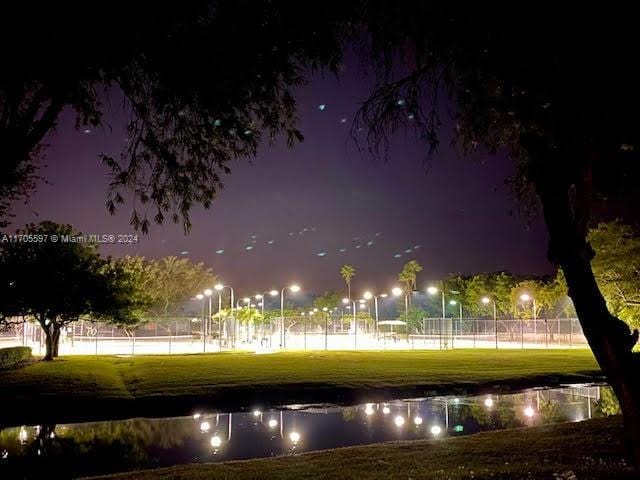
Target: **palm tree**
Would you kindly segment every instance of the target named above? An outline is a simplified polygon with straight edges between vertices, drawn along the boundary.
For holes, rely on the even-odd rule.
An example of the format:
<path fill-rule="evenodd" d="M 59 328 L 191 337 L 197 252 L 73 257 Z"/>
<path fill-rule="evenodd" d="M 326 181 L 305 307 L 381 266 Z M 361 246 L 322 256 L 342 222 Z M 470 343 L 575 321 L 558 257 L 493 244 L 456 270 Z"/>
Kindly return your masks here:
<path fill-rule="evenodd" d="M 411 292 L 416 289 L 417 274 L 424 268 L 416 261 L 412 260 L 404 264 L 402 272 L 398 275 L 398 280 L 410 302 L 411 302 Z"/>
<path fill-rule="evenodd" d="M 354 267 L 351 265 L 343 265 L 340 271 L 341 275 L 347 286 L 348 290 L 348 297 L 351 301 L 351 293 L 350 289 L 351 281 L 355 275 L 356 272 Z"/>

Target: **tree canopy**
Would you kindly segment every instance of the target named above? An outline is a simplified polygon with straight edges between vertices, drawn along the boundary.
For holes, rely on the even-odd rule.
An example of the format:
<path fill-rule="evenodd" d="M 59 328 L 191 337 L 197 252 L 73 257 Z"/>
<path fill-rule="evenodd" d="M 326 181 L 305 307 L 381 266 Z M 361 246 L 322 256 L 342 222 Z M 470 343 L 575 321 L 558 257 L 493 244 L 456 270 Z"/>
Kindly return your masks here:
<path fill-rule="evenodd" d="M 640 326 L 640 236 L 636 229 L 619 221 L 600 223 L 597 228 L 591 230 L 588 238 L 596 253 L 593 262 L 593 269 L 600 288 L 607 302 L 609 309 L 617 316 L 631 325 L 636 327 Z"/>
<path fill-rule="evenodd" d="M 186 258 L 180 258 L 173 256 L 169 256 L 158 259 L 146 259 L 142 257 L 124 257 L 119 263 L 136 278 L 140 289 L 150 298 L 150 304 L 146 314 L 151 316 L 160 317 L 175 316 L 184 314 L 187 302 L 207 288 L 211 288 L 215 283 L 215 276 L 210 268 L 205 266 L 203 262 L 196 263 Z"/>
<path fill-rule="evenodd" d="M 261 142 L 271 142 L 281 133 L 290 144 L 303 138 L 296 126 L 295 103 L 291 89 L 303 84 L 302 68 L 336 67 L 341 56 L 339 37 L 346 27 L 327 6 L 315 6 L 312 12 L 298 2 L 196 0 L 179 4 L 165 5 L 145 0 L 136 3 L 117 1 L 96 15 L 75 3 L 30 5 L 13 1 L 0 6 L 0 43 L 3 47 L 3 70 L 0 81 L 0 220 L 6 220 L 11 201 L 29 194 L 35 184 L 46 135 L 55 129 L 60 114 L 66 107 L 75 112 L 77 128 L 102 126 L 105 110 L 110 104 L 119 104 L 127 121 L 127 141 L 119 158 L 103 155 L 102 159 L 112 173 L 107 209 L 113 211 L 133 194 L 132 224 L 146 232 L 152 220 L 161 223 L 166 216 L 190 229 L 189 210 L 197 204 L 209 207 L 234 159 L 252 157 Z M 117 28 L 117 35 L 106 34 Z"/>
<path fill-rule="evenodd" d="M 10 321 L 18 317 L 31 317 L 37 321 L 46 334 L 46 360 L 56 356 L 60 331 L 65 325 L 83 318 L 91 320 L 107 319 L 121 325 L 137 322 L 149 304 L 149 298 L 140 291 L 136 284 L 136 279 L 121 264 L 101 257 L 97 249 L 97 244 L 73 239 L 84 238 L 69 225 L 62 225 L 47 221 L 36 224 L 31 224 L 16 234 L 28 236 L 22 241 L 0 241 L 0 321 Z"/>

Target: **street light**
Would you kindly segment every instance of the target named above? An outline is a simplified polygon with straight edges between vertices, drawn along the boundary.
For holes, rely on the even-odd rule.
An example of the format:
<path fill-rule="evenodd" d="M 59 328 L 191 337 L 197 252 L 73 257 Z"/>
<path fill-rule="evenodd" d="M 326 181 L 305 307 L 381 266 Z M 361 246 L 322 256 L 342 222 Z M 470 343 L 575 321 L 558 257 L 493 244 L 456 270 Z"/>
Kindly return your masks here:
<path fill-rule="evenodd" d="M 374 306 L 376 326 L 376 339 L 379 340 L 379 324 L 378 326 L 379 321 L 378 298 L 385 298 L 389 295 L 386 293 L 382 293 L 375 295 L 369 291 L 365 291 L 363 295 L 364 299 L 369 300 L 372 298 L 374 299 Z"/>
<path fill-rule="evenodd" d="M 536 322 L 537 324 L 536 311 L 536 301 L 534 297 L 525 292 L 525 293 L 521 294 L 519 298 L 523 303 L 532 302 L 532 312 L 534 332 L 534 343 L 537 343 L 537 327 Z M 524 348 L 524 340 L 523 327 L 521 327 L 522 333 L 522 345 Z"/>
<path fill-rule="evenodd" d="M 405 293 L 402 288 L 398 287 L 394 287 L 391 291 L 393 296 L 398 297 L 402 295 L 404 292 L 405 301 L 405 318 L 408 322 L 408 297 L 406 293 Z"/>
<path fill-rule="evenodd" d="M 354 343 L 356 351 L 357 349 L 357 303 L 354 299 L 352 302 L 349 298 L 343 298 L 342 300 L 343 304 L 345 304 L 348 309 L 352 306 L 352 311 L 354 327 Z"/>
<path fill-rule="evenodd" d="M 255 296 L 256 299 L 262 299 L 262 306 L 261 313 L 264 318 L 265 308 L 266 299 L 267 295 L 268 295 L 272 297 L 276 297 L 278 295 L 278 291 L 276 290 L 269 290 L 271 291 L 264 292 Z"/>
<path fill-rule="evenodd" d="M 201 318 L 202 324 L 201 329 L 204 337 L 204 330 L 205 316 L 205 312 L 204 295 L 202 294 L 197 294 L 195 298 L 201 301 Z"/>
<path fill-rule="evenodd" d="M 228 288 L 230 291 L 230 313 L 232 317 L 234 313 L 234 289 L 230 286 L 219 283 L 214 286 L 215 291 L 221 292 L 224 288 Z"/>
<path fill-rule="evenodd" d="M 459 313 L 460 321 L 462 321 L 463 317 L 463 308 L 462 303 L 452 299 L 452 300 L 449 301 L 449 304 L 453 306 L 458 305 L 459 305 Z"/>
<path fill-rule="evenodd" d="M 300 291 L 300 287 L 296 284 L 293 284 L 288 287 L 283 287 L 280 293 L 281 305 L 281 348 L 286 348 L 286 336 L 284 332 L 284 294 L 285 290 L 289 289 L 292 293 L 296 293 Z"/>
<path fill-rule="evenodd" d="M 482 296 L 481 302 L 485 305 L 489 305 L 487 304 L 493 303 L 493 315 L 494 321 L 495 341 L 495 346 L 497 350 L 498 348 L 498 338 L 497 315 L 497 309 L 495 299 L 493 299 L 487 296 L 483 297 Z"/>
<path fill-rule="evenodd" d="M 445 297 L 444 291 L 434 286 L 429 286 L 426 291 L 431 295 L 435 295 L 439 292 L 441 293 L 442 309 L 442 315 L 440 323 L 439 334 L 440 349 L 442 349 L 442 334 L 443 324 L 445 320 L 446 316 L 446 312 Z M 445 340 L 445 347 L 446 349 L 447 340 Z"/>
<path fill-rule="evenodd" d="M 445 318 L 446 316 L 445 298 L 444 291 L 441 290 L 434 286 L 430 286 L 427 288 L 427 292 L 431 295 L 435 295 L 439 292 L 441 293 L 442 301 L 442 318 Z"/>
<path fill-rule="evenodd" d="M 206 338 L 207 334 L 210 334 L 210 326 L 212 314 L 212 309 L 211 298 L 213 293 L 213 289 L 205 289 L 204 294 L 208 299 L 208 315 L 207 319 L 203 323 L 203 352 L 207 353 L 206 352 Z"/>

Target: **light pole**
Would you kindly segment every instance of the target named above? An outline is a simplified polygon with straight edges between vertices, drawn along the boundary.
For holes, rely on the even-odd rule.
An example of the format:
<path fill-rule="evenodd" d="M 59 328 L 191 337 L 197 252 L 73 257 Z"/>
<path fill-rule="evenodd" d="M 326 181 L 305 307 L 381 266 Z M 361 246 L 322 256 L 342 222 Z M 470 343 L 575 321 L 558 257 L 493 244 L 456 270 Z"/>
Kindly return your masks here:
<path fill-rule="evenodd" d="M 204 295 L 202 294 L 198 294 L 197 293 L 196 298 L 201 301 L 201 322 L 202 320 L 201 331 L 204 338 L 204 330 L 205 316 Z"/>
<path fill-rule="evenodd" d="M 264 336 L 265 306 L 267 295 L 270 295 L 271 297 L 275 297 L 279 294 L 277 290 L 272 290 L 255 295 L 255 299 L 261 299 L 261 309 L 262 323 L 261 322 L 262 339 Z M 271 340 L 272 330 L 269 337 L 269 343 L 271 346 Z M 270 321 L 270 328 L 271 326 L 271 319 Z"/>
<path fill-rule="evenodd" d="M 205 328 L 205 334 L 210 334 L 210 325 L 212 313 L 212 301 L 211 296 L 212 298 L 213 290 L 211 289 L 205 289 L 203 293 L 207 298 L 208 296 L 208 306 L 209 308 L 208 313 L 207 324 Z"/>
<path fill-rule="evenodd" d="M 203 349 L 206 353 L 206 338 L 207 334 L 210 334 L 210 325 L 212 313 L 212 300 L 211 298 L 213 293 L 213 289 L 205 289 L 203 293 L 208 299 L 208 316 L 206 321 L 204 325 L 203 344 Z"/>
<path fill-rule="evenodd" d="M 401 296 L 404 292 L 401 287 L 396 287 L 392 288 L 391 292 L 393 296 L 397 297 Z M 405 318 L 409 317 L 408 316 L 408 300 L 406 292 L 404 295 L 405 303 Z"/>
<path fill-rule="evenodd" d="M 537 343 L 537 325 L 536 302 L 535 298 L 527 293 L 524 293 L 520 296 L 520 300 L 525 303 L 532 301 L 532 313 L 534 332 L 534 343 Z"/>
<path fill-rule="evenodd" d="M 234 290 L 231 286 L 222 284 L 223 283 L 219 283 L 214 286 L 215 290 L 219 292 L 220 295 L 223 290 L 223 289 L 228 288 L 230 291 L 230 317 L 233 318 L 234 316 Z M 233 343 L 235 347 L 235 328 L 234 326 L 234 330 Z"/>
<path fill-rule="evenodd" d="M 376 326 L 376 339 L 379 340 L 379 324 L 378 326 L 379 321 L 378 298 L 385 298 L 389 295 L 386 293 L 382 293 L 375 295 L 370 292 L 371 291 L 367 291 L 363 293 L 363 298 L 367 300 L 374 299 L 374 306 Z"/>
<path fill-rule="evenodd" d="M 462 329 L 462 302 L 456 301 L 458 300 L 449 300 L 449 305 L 458 305 L 459 308 L 460 306 L 460 324 L 457 328 Z M 454 325 L 453 332 L 451 335 L 451 348 L 453 348 L 453 342 L 455 338 L 456 335 L 455 322 L 452 324 Z"/>
<path fill-rule="evenodd" d="M 214 290 L 221 292 L 224 288 L 228 288 L 230 291 L 230 315 L 233 316 L 234 312 L 234 289 L 230 286 L 219 283 L 214 286 Z"/>
<path fill-rule="evenodd" d="M 262 299 L 261 313 L 264 318 L 265 310 L 265 304 L 266 296 L 269 295 L 272 297 L 276 297 L 278 295 L 278 291 L 276 290 L 269 290 L 271 291 L 263 292 L 261 295 L 259 294 L 254 297 L 257 299 Z"/>
<path fill-rule="evenodd" d="M 494 321 L 495 343 L 495 348 L 498 349 L 498 337 L 497 314 L 497 310 L 496 303 L 494 298 L 490 298 L 486 296 L 481 299 L 481 300 L 484 305 L 488 305 L 489 303 L 493 303 L 493 315 Z"/>
<path fill-rule="evenodd" d="M 463 314 L 463 308 L 462 303 L 453 299 L 449 301 L 449 304 L 453 306 L 458 305 L 459 307 L 459 315 L 460 323 L 459 327 L 461 330 L 462 326 Z M 455 327 L 455 323 L 453 319 L 452 320 L 452 326 L 453 324 L 452 333 L 452 349 L 454 346 L 454 342 L 456 330 Z"/>
<path fill-rule="evenodd" d="M 441 293 L 442 303 L 442 318 L 445 318 L 446 316 L 445 296 L 443 291 L 434 286 L 431 286 L 427 288 L 427 292 L 431 295 L 435 295 L 439 292 Z"/>
<path fill-rule="evenodd" d="M 352 308 L 353 321 L 354 325 L 354 343 L 356 350 L 357 348 L 357 303 L 356 301 L 352 301 L 348 298 L 343 298 L 342 300 L 343 304 L 347 305 L 347 308 Z"/>
<path fill-rule="evenodd" d="M 439 292 L 441 293 L 442 307 L 442 315 L 440 323 L 439 333 L 440 349 L 442 349 L 442 331 L 444 320 L 445 322 L 446 313 L 445 296 L 444 291 L 434 286 L 428 286 L 427 291 L 430 295 L 434 295 Z"/>
<path fill-rule="evenodd" d="M 281 307 L 281 347 L 282 349 L 286 348 L 286 336 L 284 332 L 284 294 L 285 290 L 289 289 L 292 293 L 296 293 L 300 291 L 300 287 L 296 284 L 290 285 L 292 286 L 282 288 L 280 293 Z"/>

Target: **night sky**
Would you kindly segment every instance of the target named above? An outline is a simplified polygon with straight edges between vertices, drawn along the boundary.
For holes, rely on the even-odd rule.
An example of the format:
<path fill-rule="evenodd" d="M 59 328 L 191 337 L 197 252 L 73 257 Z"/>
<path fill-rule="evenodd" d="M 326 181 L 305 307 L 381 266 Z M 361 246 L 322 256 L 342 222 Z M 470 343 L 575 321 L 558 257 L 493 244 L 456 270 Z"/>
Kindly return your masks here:
<path fill-rule="evenodd" d="M 332 76 L 315 75 L 309 84 L 298 91 L 300 126 L 306 141 L 289 150 L 284 144 L 262 148 L 252 164 L 237 160 L 225 182 L 225 187 L 209 211 L 197 207 L 192 213 L 193 230 L 186 237 L 180 225 L 153 226 L 137 245 L 102 246 L 102 253 L 111 255 L 184 256 L 210 265 L 221 279 L 241 291 L 266 290 L 296 281 L 308 292 L 344 287 L 338 270 L 341 264 L 352 263 L 358 271 L 353 283 L 356 291 L 368 288 L 383 290 L 392 285 L 404 262 L 415 258 L 425 267 L 419 278 L 419 286 L 449 274 L 509 270 L 517 273 L 542 274 L 552 271 L 546 259 L 546 233 L 540 217 L 527 228 L 524 220 L 510 213 L 515 206 L 503 181 L 514 170 L 509 158 L 480 153 L 460 159 L 445 139 L 426 174 L 422 163 L 426 148 L 410 135 L 399 134 L 393 140 L 388 161 L 372 159 L 366 152 L 359 152 L 348 134 L 357 106 L 370 92 L 371 82 L 355 69 L 346 69 L 340 80 Z M 88 132 L 75 130 L 73 112 L 64 112 L 57 131 L 49 137 L 42 173 L 49 183 L 40 184 L 29 205 L 16 204 L 15 229 L 28 222 L 48 219 L 71 224 L 84 233 L 108 234 L 133 233 L 129 224 L 130 206 L 126 205 L 113 217 L 105 209 L 108 170 L 98 160 L 99 152 L 118 154 L 125 142 L 124 124 L 115 101 L 105 118 L 105 126 Z"/>

